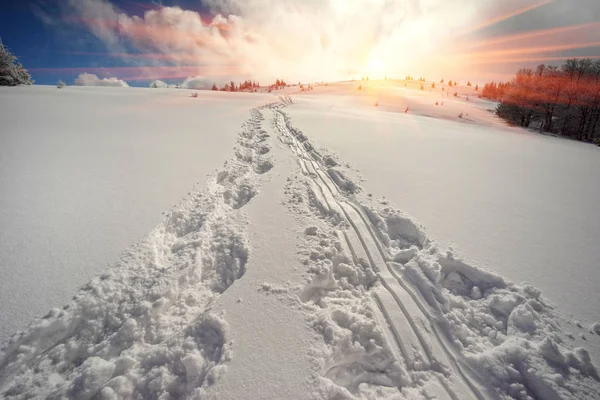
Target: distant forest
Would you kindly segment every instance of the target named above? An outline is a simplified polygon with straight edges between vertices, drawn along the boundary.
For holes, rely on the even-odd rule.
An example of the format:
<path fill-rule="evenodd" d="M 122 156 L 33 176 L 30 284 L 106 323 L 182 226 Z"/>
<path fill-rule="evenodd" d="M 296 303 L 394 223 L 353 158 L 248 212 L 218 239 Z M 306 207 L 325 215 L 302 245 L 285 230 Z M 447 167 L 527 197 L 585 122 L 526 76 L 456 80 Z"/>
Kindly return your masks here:
<path fill-rule="evenodd" d="M 589 59 L 569 59 L 561 66 L 550 66 L 540 65 L 534 69 L 519 69 L 512 81 L 503 83 L 492 82 L 485 85 L 482 90 L 481 97 L 501 101 L 496 110 L 498 116 L 515 125 L 569 137 L 583 141 L 595 142 L 600 145 L 600 62 Z"/>

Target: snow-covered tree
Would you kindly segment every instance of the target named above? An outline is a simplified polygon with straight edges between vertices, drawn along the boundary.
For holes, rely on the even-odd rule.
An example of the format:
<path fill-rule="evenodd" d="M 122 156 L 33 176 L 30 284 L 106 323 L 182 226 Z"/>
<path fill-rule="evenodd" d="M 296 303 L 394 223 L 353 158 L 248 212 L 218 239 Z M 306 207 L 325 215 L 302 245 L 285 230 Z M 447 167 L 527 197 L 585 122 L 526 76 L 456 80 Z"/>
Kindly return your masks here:
<path fill-rule="evenodd" d="M 65 87 L 66 85 L 66 83 L 60 79 L 59 79 L 57 83 L 57 88 L 59 88 L 60 89 Z"/>
<path fill-rule="evenodd" d="M 29 74 L 18 61 L 16 56 L 13 55 L 4 45 L 0 38 L 0 86 L 14 86 L 22 84 L 31 84 L 34 82 Z"/>

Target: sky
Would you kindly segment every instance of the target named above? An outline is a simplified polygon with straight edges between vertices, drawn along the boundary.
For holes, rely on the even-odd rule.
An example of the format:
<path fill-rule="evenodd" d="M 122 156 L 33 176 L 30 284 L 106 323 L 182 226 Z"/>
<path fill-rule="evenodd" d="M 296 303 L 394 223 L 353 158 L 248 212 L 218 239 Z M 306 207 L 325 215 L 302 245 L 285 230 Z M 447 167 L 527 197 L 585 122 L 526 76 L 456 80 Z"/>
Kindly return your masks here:
<path fill-rule="evenodd" d="M 0 0 L 0 38 L 30 72 L 37 84 L 54 84 L 60 78 L 68 83 L 145 86 L 156 78 L 171 83 L 193 81 L 208 85 L 234 80 L 253 79 L 267 84 L 279 77 L 289 82 L 324 81 L 369 78 L 402 78 L 407 75 L 435 80 L 442 78 L 464 81 L 507 80 L 519 67 L 533 67 L 539 64 L 560 64 L 568 57 L 600 58 L 600 0 L 214 0 Z"/>

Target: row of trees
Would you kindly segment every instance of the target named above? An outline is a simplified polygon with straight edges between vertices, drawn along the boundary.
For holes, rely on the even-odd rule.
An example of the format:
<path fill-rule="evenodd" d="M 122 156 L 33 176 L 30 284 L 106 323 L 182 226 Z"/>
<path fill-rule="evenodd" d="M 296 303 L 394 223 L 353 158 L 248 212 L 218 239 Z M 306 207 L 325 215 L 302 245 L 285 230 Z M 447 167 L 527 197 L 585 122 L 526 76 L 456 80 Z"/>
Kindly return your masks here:
<path fill-rule="evenodd" d="M 415 80 L 413 76 L 412 75 L 408 75 L 406 76 L 405 77 L 405 81 L 411 81 Z M 419 82 L 424 82 L 427 80 L 423 77 L 420 77 L 416 80 Z"/>
<path fill-rule="evenodd" d="M 215 83 L 210 90 L 217 91 L 224 91 L 233 92 L 248 91 L 252 92 L 261 86 L 258 82 L 249 80 L 247 80 L 236 85 L 234 81 L 224 84 L 220 89 Z M 269 85 L 268 90 L 270 91 L 279 89 L 287 87 L 289 85 L 283 80 L 277 79 L 274 84 Z"/>
<path fill-rule="evenodd" d="M 281 88 L 285 88 L 287 85 L 287 83 L 283 80 L 277 79 L 275 83 L 269 86 L 269 89 L 272 90 L 276 90 Z"/>
<path fill-rule="evenodd" d="M 17 57 L 12 54 L 4 45 L 0 38 L 0 86 L 15 86 L 21 84 L 32 84 L 33 80 L 27 70 L 18 62 Z"/>
<path fill-rule="evenodd" d="M 233 80 L 229 83 L 226 83 L 219 89 L 215 83 L 210 90 L 217 91 L 219 90 L 222 91 L 236 92 L 241 91 L 252 91 L 260 86 L 258 82 L 253 81 L 249 80 L 245 80 L 247 81 L 241 82 L 237 86 Z"/>
<path fill-rule="evenodd" d="M 513 124 L 525 127 L 533 127 L 534 122 L 539 130 L 562 135 L 585 141 L 597 141 L 600 137 L 600 61 L 593 61 L 589 59 L 572 59 L 567 61 L 561 66 L 550 66 L 540 65 L 534 69 L 520 69 L 510 84 L 504 84 L 502 88 L 503 92 L 498 89 L 500 85 L 496 85 L 496 92 L 494 97 L 502 100 L 497 109 L 498 116 Z"/>
<path fill-rule="evenodd" d="M 509 81 L 504 83 L 500 82 L 491 81 L 493 82 L 486 83 L 482 89 L 481 93 L 481 97 L 493 100 L 500 100 L 503 98 L 504 94 L 510 85 Z"/>

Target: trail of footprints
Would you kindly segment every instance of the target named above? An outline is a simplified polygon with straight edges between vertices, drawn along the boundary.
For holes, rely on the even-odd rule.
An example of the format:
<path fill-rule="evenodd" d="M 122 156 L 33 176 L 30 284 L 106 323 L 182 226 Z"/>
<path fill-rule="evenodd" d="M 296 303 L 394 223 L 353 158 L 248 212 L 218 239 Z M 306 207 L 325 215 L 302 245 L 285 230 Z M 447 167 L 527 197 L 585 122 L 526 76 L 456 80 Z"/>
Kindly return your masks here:
<path fill-rule="evenodd" d="M 0 398 L 183 398 L 204 393 L 225 370 L 223 365 L 231 359 L 231 345 L 226 322 L 221 314 L 211 311 L 211 304 L 245 273 L 248 254 L 248 245 L 243 226 L 243 216 L 239 210 L 257 194 L 261 183 L 259 177 L 274 167 L 268 154 L 270 150 L 269 136 L 263 128 L 263 116 L 259 109 L 253 109 L 241 129 L 235 154 L 217 174 L 216 183 L 190 194 L 165 217 L 165 221 L 140 242 L 128 249 L 114 267 L 84 286 L 67 306 L 54 310 L 0 350 Z"/>
<path fill-rule="evenodd" d="M 377 306 L 376 315 L 385 334 L 391 352 L 400 364 L 408 371 L 431 371 L 436 378 L 421 382 L 411 382 L 416 386 L 423 385 L 424 392 L 438 399 L 465 400 L 486 398 L 477 385 L 473 383 L 470 371 L 447 344 L 431 319 L 427 307 L 391 265 L 371 223 L 361 207 L 344 195 L 325 168 L 321 157 L 306 140 L 304 136 L 290 128 L 283 113 L 276 108 L 276 125 L 282 136 L 281 140 L 289 145 L 298 158 L 301 169 L 304 175 L 311 178 L 311 185 L 321 212 L 332 218 L 347 222 L 351 229 L 337 230 L 341 242 L 345 244 L 356 265 L 369 267 L 376 272 L 380 285 L 373 285 L 371 292 Z M 290 98 L 283 98 L 283 104 L 291 104 Z"/>

